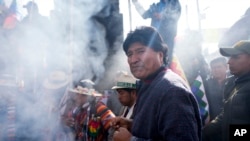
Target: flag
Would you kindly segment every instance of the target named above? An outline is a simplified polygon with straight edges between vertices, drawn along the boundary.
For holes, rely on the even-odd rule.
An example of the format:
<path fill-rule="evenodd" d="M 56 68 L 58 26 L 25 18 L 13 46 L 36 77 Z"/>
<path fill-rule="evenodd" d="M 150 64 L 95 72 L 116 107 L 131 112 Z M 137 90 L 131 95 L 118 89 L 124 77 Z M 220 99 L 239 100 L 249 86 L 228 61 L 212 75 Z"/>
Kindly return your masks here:
<path fill-rule="evenodd" d="M 207 124 L 209 121 L 209 111 L 208 113 L 209 107 L 207 99 L 205 92 L 205 91 L 202 79 L 200 75 L 198 75 L 195 80 L 191 86 L 191 90 L 193 93 L 197 101 L 199 106 L 200 114 L 202 121 L 203 125 Z"/>
<path fill-rule="evenodd" d="M 177 56 L 175 55 L 173 55 L 172 61 L 170 67 L 170 69 L 184 79 L 187 83 L 188 85 L 188 82 L 186 76 L 180 63 Z"/>
<path fill-rule="evenodd" d="M 8 15 L 5 19 L 3 24 L 3 28 L 6 29 L 11 29 L 15 27 L 18 22 L 16 15 L 17 13 L 17 4 L 16 0 L 12 0 L 12 3 L 10 5 L 8 9 Z"/>

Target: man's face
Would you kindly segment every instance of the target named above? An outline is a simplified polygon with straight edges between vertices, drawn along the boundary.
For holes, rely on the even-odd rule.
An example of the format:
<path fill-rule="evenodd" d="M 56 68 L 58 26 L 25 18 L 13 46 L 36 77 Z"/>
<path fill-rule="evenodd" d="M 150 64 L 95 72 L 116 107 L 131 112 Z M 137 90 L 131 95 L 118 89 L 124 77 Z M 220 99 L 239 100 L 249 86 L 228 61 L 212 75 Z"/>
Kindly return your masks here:
<path fill-rule="evenodd" d="M 217 62 L 212 64 L 211 65 L 211 71 L 213 78 L 218 79 L 222 78 L 226 78 L 227 66 L 228 65 L 226 65 L 221 62 Z"/>
<path fill-rule="evenodd" d="M 246 54 L 238 54 L 240 55 L 231 56 L 228 62 L 230 71 L 231 73 L 232 74 L 236 76 L 239 76 L 244 74 L 250 72 L 250 55 Z"/>
<path fill-rule="evenodd" d="M 118 98 L 121 104 L 125 106 L 132 106 L 134 104 L 135 100 L 135 90 L 130 92 L 129 92 L 123 89 L 117 89 L 118 94 Z"/>
<path fill-rule="evenodd" d="M 81 106 L 87 102 L 88 100 L 88 96 L 86 95 L 80 94 L 76 94 L 75 98 L 74 96 L 76 103 L 77 106 Z"/>
<path fill-rule="evenodd" d="M 130 69 L 132 73 L 136 78 L 140 79 L 144 79 L 156 71 L 162 66 L 163 62 L 163 53 L 161 52 L 156 52 L 152 49 L 143 45 L 143 44 L 137 42 L 132 44 L 131 44 L 127 52 L 127 58 Z"/>

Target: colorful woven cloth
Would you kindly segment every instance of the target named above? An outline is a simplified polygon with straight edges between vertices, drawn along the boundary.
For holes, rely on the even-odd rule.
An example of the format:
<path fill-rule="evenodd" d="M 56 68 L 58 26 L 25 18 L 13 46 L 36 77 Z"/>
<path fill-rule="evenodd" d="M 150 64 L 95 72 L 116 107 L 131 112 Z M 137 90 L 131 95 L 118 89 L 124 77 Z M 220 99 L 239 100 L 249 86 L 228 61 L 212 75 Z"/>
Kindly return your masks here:
<path fill-rule="evenodd" d="M 200 75 L 195 79 L 195 80 L 192 85 L 191 88 L 192 91 L 195 96 L 199 106 L 200 114 L 202 121 L 204 125 L 208 123 L 209 121 L 209 110 L 208 106 L 209 107 L 207 99 L 205 92 L 205 91 L 202 79 Z"/>

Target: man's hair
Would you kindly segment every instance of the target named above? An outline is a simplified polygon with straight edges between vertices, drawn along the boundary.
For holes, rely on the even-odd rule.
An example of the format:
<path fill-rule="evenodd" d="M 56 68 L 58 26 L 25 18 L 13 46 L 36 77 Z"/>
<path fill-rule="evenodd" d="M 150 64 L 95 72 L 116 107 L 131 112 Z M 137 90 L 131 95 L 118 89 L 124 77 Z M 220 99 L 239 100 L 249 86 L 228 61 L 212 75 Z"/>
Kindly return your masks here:
<path fill-rule="evenodd" d="M 167 64 L 167 53 L 168 49 L 166 44 L 164 42 L 161 36 L 155 28 L 150 26 L 142 26 L 137 28 L 129 33 L 128 33 L 127 37 L 124 42 L 123 45 L 123 49 L 127 55 L 127 52 L 131 44 L 138 42 L 146 46 L 151 48 L 155 51 L 158 52 L 162 52 L 164 56 L 163 59 L 164 64 Z"/>
<path fill-rule="evenodd" d="M 216 63 L 221 63 L 226 66 L 227 65 L 227 61 L 225 57 L 216 57 L 218 58 L 214 58 L 214 59 L 210 61 L 210 66 Z"/>

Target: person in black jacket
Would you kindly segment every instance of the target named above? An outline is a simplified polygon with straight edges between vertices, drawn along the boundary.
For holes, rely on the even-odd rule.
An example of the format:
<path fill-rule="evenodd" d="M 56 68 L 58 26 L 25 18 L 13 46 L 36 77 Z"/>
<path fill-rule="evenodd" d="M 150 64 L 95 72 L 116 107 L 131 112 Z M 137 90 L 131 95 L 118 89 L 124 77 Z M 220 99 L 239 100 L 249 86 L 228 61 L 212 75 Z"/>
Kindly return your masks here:
<path fill-rule="evenodd" d="M 142 26 L 129 33 L 123 44 L 123 49 L 127 56 L 127 59 L 131 72 L 135 78 L 139 79 L 138 85 L 136 86 L 137 92 L 137 98 L 133 113 L 133 121 L 122 118 L 114 118 L 112 122 L 113 127 L 117 129 L 113 137 L 113 141 L 125 141 L 132 140 L 130 141 L 141 140 L 139 141 L 148 140 L 181 141 L 199 141 L 201 138 L 201 122 L 199 110 L 197 102 L 194 96 L 184 80 L 178 75 L 166 67 L 167 61 L 167 47 L 159 34 L 155 28 L 148 26 Z"/>
<path fill-rule="evenodd" d="M 211 76 L 206 81 L 206 85 L 205 87 L 206 91 L 206 95 L 209 105 L 209 113 L 210 121 L 214 119 L 221 112 L 223 105 L 223 92 L 225 81 L 228 76 L 228 68 L 227 61 L 225 57 L 216 57 L 210 62 Z"/>
<path fill-rule="evenodd" d="M 213 140 L 210 138 L 216 135 L 221 137 L 223 141 L 229 141 L 230 137 L 230 133 L 229 132 L 230 126 L 235 125 L 239 125 L 250 124 L 250 86 L 250 41 L 242 40 L 237 43 L 231 48 L 220 48 L 220 53 L 224 56 L 229 57 L 229 61 L 228 61 L 230 73 L 234 76 L 229 77 L 225 85 L 224 94 L 224 107 L 221 113 L 203 129 L 203 137 L 204 141 Z"/>

